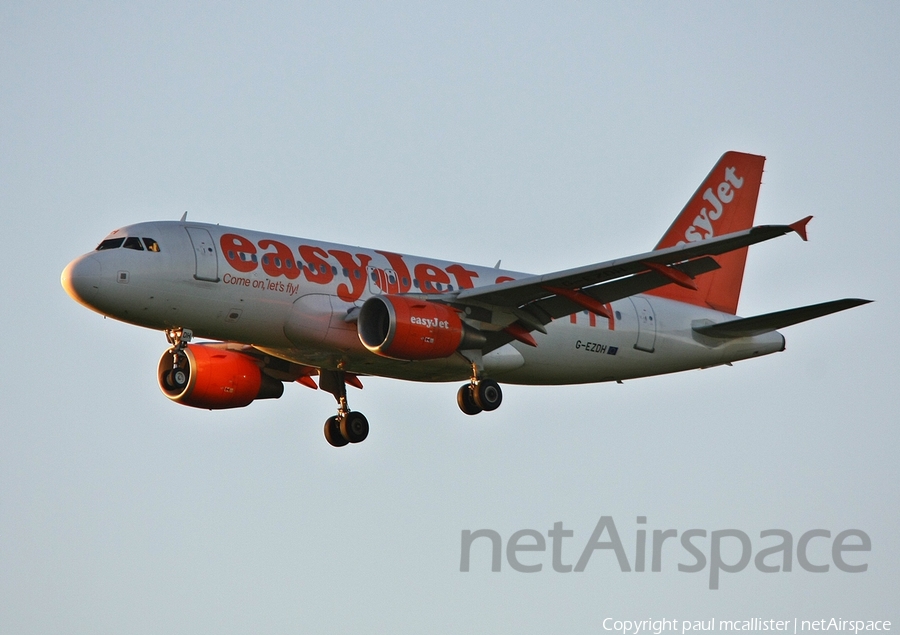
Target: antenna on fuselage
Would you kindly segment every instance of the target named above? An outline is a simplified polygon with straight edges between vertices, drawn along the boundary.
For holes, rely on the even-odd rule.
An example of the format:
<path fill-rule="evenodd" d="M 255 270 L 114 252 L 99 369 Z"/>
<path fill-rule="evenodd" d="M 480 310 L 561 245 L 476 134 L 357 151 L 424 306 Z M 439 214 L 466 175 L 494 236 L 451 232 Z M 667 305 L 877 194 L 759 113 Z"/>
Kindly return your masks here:
<path fill-rule="evenodd" d="M 495 269 L 499 269 L 500 268 L 501 260 L 503 259 L 499 260 L 498 260 L 494 267 Z"/>
<path fill-rule="evenodd" d="M 188 212 L 186 211 L 185 211 L 180 220 L 180 222 L 185 222 L 187 217 Z"/>

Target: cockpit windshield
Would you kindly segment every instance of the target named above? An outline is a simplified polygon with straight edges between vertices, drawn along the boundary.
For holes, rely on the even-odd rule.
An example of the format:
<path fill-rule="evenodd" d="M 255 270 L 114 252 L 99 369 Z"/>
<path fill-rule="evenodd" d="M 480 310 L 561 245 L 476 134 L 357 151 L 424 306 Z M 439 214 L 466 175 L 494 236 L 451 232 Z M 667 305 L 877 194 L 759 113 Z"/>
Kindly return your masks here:
<path fill-rule="evenodd" d="M 104 240 L 97 246 L 96 251 L 115 249 L 122 248 L 143 251 L 160 252 L 160 248 L 158 243 L 155 239 L 144 237 L 145 238 L 131 237 L 118 237 Z"/>
<path fill-rule="evenodd" d="M 121 247 L 125 239 L 124 237 L 120 238 L 107 239 L 101 242 L 96 249 L 98 251 L 104 250 L 115 249 Z"/>

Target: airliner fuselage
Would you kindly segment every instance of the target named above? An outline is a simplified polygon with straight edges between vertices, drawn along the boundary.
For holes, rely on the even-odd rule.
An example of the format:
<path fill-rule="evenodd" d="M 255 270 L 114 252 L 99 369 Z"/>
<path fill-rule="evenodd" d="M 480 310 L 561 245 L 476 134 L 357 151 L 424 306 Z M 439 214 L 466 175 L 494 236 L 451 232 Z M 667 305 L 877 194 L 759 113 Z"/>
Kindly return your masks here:
<path fill-rule="evenodd" d="M 84 255 L 66 269 L 67 286 L 82 303 L 103 314 L 136 325 L 158 330 L 186 326 L 200 338 L 244 343 L 300 364 L 403 379 L 426 381 L 453 381 L 469 378 L 472 363 L 460 354 L 436 360 L 396 360 L 372 354 L 359 340 L 356 322 L 346 319 L 371 296 L 394 292 L 440 294 L 528 277 L 522 273 L 205 224 L 165 221 L 129 225 L 108 236 L 104 249 Z M 721 312 L 641 294 L 610 303 L 610 318 L 583 310 L 547 324 L 547 334 L 535 333 L 536 347 L 513 341 L 483 356 L 485 372 L 496 380 L 516 384 L 561 384 L 612 381 L 723 364 L 783 350 L 784 338 L 776 332 L 735 340 L 710 340 L 691 330 L 698 323 L 717 323 L 731 318 Z M 130 237 L 155 241 L 159 251 L 109 247 Z M 222 245 L 242 247 L 230 259 Z"/>

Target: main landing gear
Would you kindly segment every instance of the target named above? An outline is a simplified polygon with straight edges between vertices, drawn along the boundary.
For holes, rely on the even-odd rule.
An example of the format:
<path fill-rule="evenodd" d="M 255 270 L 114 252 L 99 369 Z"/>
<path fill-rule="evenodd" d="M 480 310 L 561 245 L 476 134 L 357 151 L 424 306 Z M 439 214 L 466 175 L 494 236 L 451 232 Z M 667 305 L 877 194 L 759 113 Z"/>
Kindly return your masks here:
<path fill-rule="evenodd" d="M 473 378 L 469 383 L 462 386 L 457 393 L 457 402 L 462 412 L 468 415 L 476 415 L 483 411 L 492 411 L 498 408 L 502 401 L 502 391 L 499 384 L 495 380 Z"/>
<path fill-rule="evenodd" d="M 343 370 L 331 371 L 322 370 L 320 373 L 319 388 L 331 393 L 335 398 L 338 404 L 338 414 L 328 418 L 325 423 L 324 430 L 324 435 L 329 444 L 335 447 L 342 447 L 350 443 L 358 443 L 364 440 L 368 436 L 369 426 L 367 419 L 362 413 L 351 411 L 348 405 L 346 394 L 346 375 Z"/>

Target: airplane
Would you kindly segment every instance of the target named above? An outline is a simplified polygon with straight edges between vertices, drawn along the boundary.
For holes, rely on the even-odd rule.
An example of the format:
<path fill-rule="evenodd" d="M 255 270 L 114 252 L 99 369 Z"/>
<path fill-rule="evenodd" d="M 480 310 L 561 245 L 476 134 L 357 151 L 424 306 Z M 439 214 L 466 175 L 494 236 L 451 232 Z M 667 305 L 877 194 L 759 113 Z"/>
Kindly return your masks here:
<path fill-rule="evenodd" d="M 326 419 L 324 437 L 335 448 L 364 441 L 370 431 L 367 418 L 348 406 L 347 386 L 362 388 L 361 376 L 378 376 L 425 382 L 465 381 L 457 393 L 457 405 L 467 416 L 498 409 L 502 400 L 501 384 L 549 385 L 608 382 L 723 365 L 785 350 L 785 340 L 778 329 L 864 304 L 870 300 L 849 298 L 744 318 L 736 316 L 748 246 L 795 232 L 805 241 L 811 215 L 789 225 L 753 225 L 765 157 L 730 151 L 722 156 L 652 251 L 538 276 L 487 267 L 188 221 L 141 222 L 114 230 L 92 251 L 72 261 L 61 274 L 62 286 L 74 300 L 105 316 L 165 333 L 169 346 L 158 362 L 157 377 L 162 394 L 178 404 L 211 410 L 243 407 L 258 399 L 279 398 L 289 382 L 329 392 L 337 401 L 337 414 Z"/>

